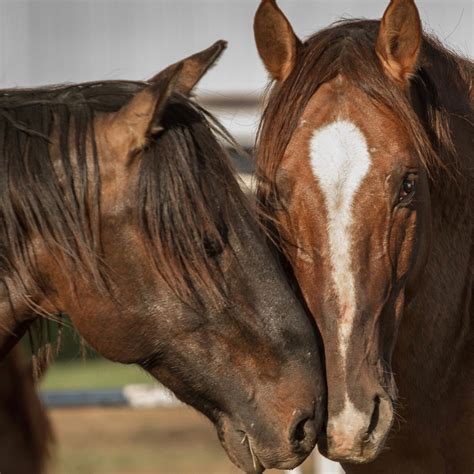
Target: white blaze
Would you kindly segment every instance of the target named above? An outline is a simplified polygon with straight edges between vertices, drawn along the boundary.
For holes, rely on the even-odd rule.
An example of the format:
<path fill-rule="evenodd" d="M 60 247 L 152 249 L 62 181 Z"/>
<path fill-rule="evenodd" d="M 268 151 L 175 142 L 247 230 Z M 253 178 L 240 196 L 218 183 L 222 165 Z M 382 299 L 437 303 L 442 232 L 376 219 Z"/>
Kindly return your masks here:
<path fill-rule="evenodd" d="M 327 226 L 332 272 L 332 280 L 338 299 L 339 310 L 338 333 L 338 344 L 344 371 L 346 366 L 347 352 L 355 315 L 356 298 L 351 256 L 353 217 L 353 201 L 358 190 L 371 165 L 371 160 L 366 140 L 359 128 L 349 121 L 336 121 L 315 131 L 310 144 L 311 164 L 312 170 L 324 195 L 328 221 Z M 346 405 L 345 410 L 350 409 L 349 401 L 346 393 Z"/>

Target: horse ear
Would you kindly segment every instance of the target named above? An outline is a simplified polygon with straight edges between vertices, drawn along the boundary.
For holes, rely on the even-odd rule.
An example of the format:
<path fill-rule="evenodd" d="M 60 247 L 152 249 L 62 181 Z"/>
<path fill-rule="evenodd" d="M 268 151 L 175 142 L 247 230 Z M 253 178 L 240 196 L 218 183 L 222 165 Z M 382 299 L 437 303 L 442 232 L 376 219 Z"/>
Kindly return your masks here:
<path fill-rule="evenodd" d="M 226 47 L 227 43 L 223 41 L 219 41 L 207 49 L 191 56 L 168 67 L 148 81 L 148 86 L 137 94 L 125 105 L 111 117 L 111 123 L 108 128 L 109 136 L 113 137 L 113 142 L 120 147 L 125 147 L 129 151 L 139 150 L 145 146 L 150 138 L 159 133 L 162 129 L 160 122 L 168 100 L 171 94 L 175 92 L 188 95 L 194 87 L 220 56 Z"/>
<path fill-rule="evenodd" d="M 295 34 L 289 21 L 277 5 L 275 0 L 262 0 L 254 18 L 254 31 L 257 48 L 260 56 L 267 70 L 273 79 L 283 82 L 289 76 L 295 65 L 298 48 L 302 44 Z"/>
<path fill-rule="evenodd" d="M 155 81 L 151 84 L 139 92 L 117 112 L 111 116 L 111 121 L 107 130 L 109 136 L 114 143 L 121 147 L 126 147 L 128 151 L 138 150 L 144 147 L 150 137 L 159 133 L 162 129 L 160 122 L 161 118 L 169 97 L 176 88 L 182 74 L 183 66 L 180 62 L 169 67 L 155 77 Z"/>
<path fill-rule="evenodd" d="M 221 40 L 218 41 L 208 48 L 189 57 L 170 67 L 172 68 L 179 64 L 183 67 L 175 87 L 175 91 L 188 96 L 192 90 L 222 54 L 227 46 L 227 42 Z M 163 73 L 160 73 L 149 80 L 149 82 L 153 83 L 160 79 L 160 78 Z"/>
<path fill-rule="evenodd" d="M 419 13 L 413 0 L 392 0 L 385 12 L 381 21 L 379 33 L 376 45 L 376 52 L 387 74 L 398 83 L 405 86 L 415 70 L 420 48 L 422 33 L 422 28 Z"/>

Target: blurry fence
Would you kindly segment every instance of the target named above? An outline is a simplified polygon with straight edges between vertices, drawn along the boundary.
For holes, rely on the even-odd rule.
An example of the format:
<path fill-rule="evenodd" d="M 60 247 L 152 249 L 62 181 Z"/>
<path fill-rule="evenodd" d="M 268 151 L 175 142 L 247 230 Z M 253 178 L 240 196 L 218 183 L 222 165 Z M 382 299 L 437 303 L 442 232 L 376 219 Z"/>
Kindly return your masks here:
<path fill-rule="evenodd" d="M 100 406 L 107 407 L 114 406 L 112 407 L 125 406 L 133 409 L 146 408 L 158 408 L 174 407 L 182 405 L 170 392 L 160 386 L 139 384 L 126 386 L 121 389 L 107 390 L 95 390 L 57 391 L 42 391 L 41 396 L 42 400 L 48 408 L 74 408 Z M 329 460 L 316 453 L 314 457 L 314 474 L 342 474 L 343 471 L 339 464 Z M 286 472 L 294 474 L 302 474 L 301 468 L 297 468 Z"/>

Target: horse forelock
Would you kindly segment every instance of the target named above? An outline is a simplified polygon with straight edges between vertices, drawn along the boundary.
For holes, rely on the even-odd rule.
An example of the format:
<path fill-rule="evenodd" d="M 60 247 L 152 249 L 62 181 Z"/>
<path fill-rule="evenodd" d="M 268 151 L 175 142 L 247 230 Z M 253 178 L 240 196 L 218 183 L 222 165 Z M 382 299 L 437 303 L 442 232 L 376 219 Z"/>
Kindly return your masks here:
<path fill-rule="evenodd" d="M 218 136 L 233 144 L 232 139 L 216 120 L 196 104 L 181 96 L 176 96 L 170 101 L 163 119 L 164 132 L 157 140 L 155 146 L 149 147 L 142 157 L 139 188 L 139 216 L 150 257 L 161 275 L 177 292 L 181 299 L 187 302 L 212 304 L 219 306 L 228 303 L 223 271 L 220 267 L 219 259 L 214 257 L 225 249 L 232 251 L 229 236 L 236 231 L 243 212 L 250 217 L 248 200 L 240 189 L 233 169 L 220 142 L 216 140 Z"/>

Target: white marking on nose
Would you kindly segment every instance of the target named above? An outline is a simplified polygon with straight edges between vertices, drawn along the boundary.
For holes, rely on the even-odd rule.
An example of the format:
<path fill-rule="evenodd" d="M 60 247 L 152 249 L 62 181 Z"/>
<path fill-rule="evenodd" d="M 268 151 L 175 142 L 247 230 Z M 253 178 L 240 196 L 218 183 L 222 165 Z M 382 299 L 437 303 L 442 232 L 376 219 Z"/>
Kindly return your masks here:
<path fill-rule="evenodd" d="M 327 432 L 330 433 L 333 438 L 334 447 L 338 449 L 338 451 L 351 451 L 358 442 L 360 442 L 360 433 L 365 431 L 367 428 L 367 416 L 355 407 L 346 394 L 343 409 L 338 415 L 330 418 L 328 423 Z"/>
<path fill-rule="evenodd" d="M 315 131 L 310 144 L 311 164 L 312 170 L 324 195 L 324 199 L 328 218 L 327 226 L 332 270 L 332 282 L 338 298 L 339 311 L 338 332 L 338 343 L 344 371 L 346 366 L 347 352 L 349 342 L 352 331 L 356 307 L 356 299 L 354 279 L 352 268 L 351 252 L 353 217 L 353 203 L 355 195 L 371 166 L 371 160 L 366 139 L 360 129 L 350 121 L 337 121 Z M 346 410 L 352 411 L 347 404 L 348 398 L 346 397 Z"/>

